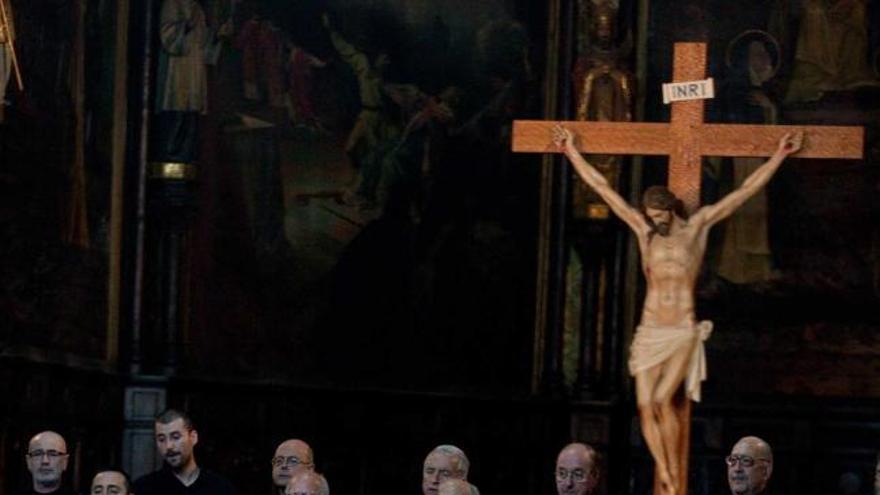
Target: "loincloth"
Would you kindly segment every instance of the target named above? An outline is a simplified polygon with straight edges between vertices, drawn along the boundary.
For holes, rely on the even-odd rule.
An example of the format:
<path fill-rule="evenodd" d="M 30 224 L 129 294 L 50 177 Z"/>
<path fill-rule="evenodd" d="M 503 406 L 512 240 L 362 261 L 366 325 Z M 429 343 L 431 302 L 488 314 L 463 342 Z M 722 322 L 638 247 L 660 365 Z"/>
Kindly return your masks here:
<path fill-rule="evenodd" d="M 702 321 L 697 323 L 675 327 L 638 325 L 630 350 L 629 367 L 630 374 L 634 376 L 638 373 L 652 368 L 665 362 L 672 356 L 683 348 L 693 345 L 685 381 L 686 393 L 691 400 L 699 402 L 701 397 L 700 392 L 701 382 L 707 378 L 707 372 L 704 342 L 709 338 L 713 326 L 711 321 Z"/>

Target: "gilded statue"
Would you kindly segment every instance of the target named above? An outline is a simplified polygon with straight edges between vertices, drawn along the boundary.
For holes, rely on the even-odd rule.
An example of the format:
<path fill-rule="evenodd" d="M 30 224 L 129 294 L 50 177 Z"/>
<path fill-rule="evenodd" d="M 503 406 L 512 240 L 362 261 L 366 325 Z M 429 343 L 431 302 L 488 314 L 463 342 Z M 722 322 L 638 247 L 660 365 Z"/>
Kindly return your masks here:
<path fill-rule="evenodd" d="M 629 35 L 621 46 L 616 46 L 617 8 L 608 0 L 601 0 L 597 3 L 591 2 L 591 14 L 590 39 L 587 50 L 578 58 L 573 71 L 573 81 L 576 106 L 576 120 L 601 121 L 632 121 L 633 77 L 623 64 L 630 50 L 631 42 Z M 594 192 L 578 182 L 574 196 L 574 218 L 608 218 L 608 208 Z M 611 183 L 616 185 L 620 159 L 616 156 L 591 156 L 591 161 Z"/>

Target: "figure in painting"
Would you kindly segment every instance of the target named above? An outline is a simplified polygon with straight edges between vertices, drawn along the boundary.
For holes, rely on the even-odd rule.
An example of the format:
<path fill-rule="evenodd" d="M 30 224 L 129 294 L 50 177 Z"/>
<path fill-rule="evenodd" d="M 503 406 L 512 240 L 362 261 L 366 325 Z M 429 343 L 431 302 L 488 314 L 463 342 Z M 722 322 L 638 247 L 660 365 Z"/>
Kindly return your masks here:
<path fill-rule="evenodd" d="M 209 33 L 209 39 L 206 51 L 206 61 L 208 66 L 217 66 L 220 62 L 221 56 L 224 46 L 228 44 L 234 33 L 235 28 L 234 23 L 235 14 L 237 3 L 241 0 L 205 0 L 204 9 L 206 16 L 206 21 Z"/>
<path fill-rule="evenodd" d="M 623 65 L 623 59 L 629 50 L 629 40 L 621 47 L 615 47 L 615 28 L 618 11 L 609 0 L 601 0 L 597 3 L 592 3 L 592 39 L 588 50 L 576 62 L 573 73 L 573 82 L 576 99 L 576 120 L 603 121 L 632 121 L 633 77 Z M 574 218 L 595 217 L 607 217 L 607 208 L 585 185 L 577 184 L 574 193 Z M 616 185 L 620 158 L 612 155 L 593 155 L 590 162 L 603 173 L 611 185 Z"/>
<path fill-rule="evenodd" d="M 780 55 L 779 46 L 775 39 L 764 31 L 750 30 L 742 33 L 732 40 L 727 49 L 727 63 L 730 73 L 723 90 L 729 123 L 750 124 L 777 124 L 779 115 L 776 95 L 771 83 L 779 65 Z M 766 190 L 762 189 L 742 205 L 724 225 L 722 243 L 718 260 L 717 275 L 736 284 L 752 284 L 765 282 L 771 279 L 774 273 L 768 235 L 768 200 Z M 749 157 L 734 157 L 733 162 L 733 184 L 736 188 L 764 162 L 759 158 Z"/>
<path fill-rule="evenodd" d="M 576 147 L 573 134 L 562 126 L 555 126 L 553 133 L 554 141 L 572 163 L 581 178 L 604 199 L 612 211 L 626 223 L 635 234 L 640 249 L 643 272 L 646 279 L 646 292 L 641 318 L 631 346 L 629 370 L 635 379 L 637 401 L 643 437 L 655 461 L 661 487 L 666 495 L 680 495 L 680 472 L 682 420 L 674 400 L 683 383 L 687 399 L 700 401 L 700 386 L 706 375 L 704 343 L 711 332 L 712 322 L 696 320 L 694 290 L 706 247 L 710 228 L 730 215 L 746 201 L 767 184 L 787 156 L 799 150 L 803 139 L 803 133 L 784 135 L 773 155 L 735 190 L 715 204 L 704 206 L 690 216 L 685 212 L 682 202 L 664 186 L 652 186 L 644 192 L 641 210 L 632 207 L 610 186 L 604 176 L 583 158 Z"/>
<path fill-rule="evenodd" d="M 292 125 L 318 130 L 324 130 L 323 126 L 318 118 L 314 104 L 311 98 L 312 90 L 313 69 L 326 67 L 325 62 L 294 43 L 288 42 L 289 53 L 287 63 L 287 101 L 288 117 Z"/>
<path fill-rule="evenodd" d="M 236 39 L 236 45 L 242 52 L 242 70 L 244 81 L 244 96 L 246 100 L 260 101 L 263 87 L 269 103 L 272 107 L 283 108 L 285 100 L 284 96 L 282 66 L 283 58 L 282 53 L 283 45 L 281 32 L 271 19 L 266 18 L 258 11 L 243 25 Z"/>
<path fill-rule="evenodd" d="M 419 219 L 427 201 L 427 186 L 440 163 L 448 141 L 450 128 L 456 116 L 455 109 L 461 97 L 460 90 L 455 87 L 448 87 L 438 95 L 426 95 L 417 86 L 406 84 L 387 84 L 384 91 L 400 111 L 405 124 L 393 143 L 393 147 L 381 158 L 387 196 L 385 204 L 385 214 L 395 209 L 411 216 L 414 221 Z"/>
<path fill-rule="evenodd" d="M 160 38 L 161 46 L 157 79 L 157 90 L 156 109 L 158 122 L 155 127 L 157 136 L 155 149 L 163 161 L 194 163 L 198 155 L 198 117 L 207 111 L 207 71 L 205 55 L 209 37 L 205 14 L 200 4 L 195 0 L 164 0 L 160 15 Z"/>
<path fill-rule="evenodd" d="M 377 153 L 377 147 L 384 135 L 395 133 L 388 130 L 383 113 L 383 73 L 390 61 L 387 53 L 381 52 L 371 59 L 365 52 L 352 44 L 332 28 L 328 14 L 323 14 L 322 21 L 330 36 L 331 42 L 339 55 L 351 68 L 358 80 L 360 103 L 360 110 L 345 145 L 345 150 L 359 171 L 359 182 L 355 189 L 354 197 L 348 200 L 363 208 L 373 208 L 376 202 L 376 190 L 381 178 L 381 153 Z"/>
<path fill-rule="evenodd" d="M 867 0 L 806 0 L 803 7 L 792 75 L 785 99 L 787 103 L 818 101 L 825 92 L 852 89 L 862 86 L 880 84 L 871 72 L 868 54 Z"/>

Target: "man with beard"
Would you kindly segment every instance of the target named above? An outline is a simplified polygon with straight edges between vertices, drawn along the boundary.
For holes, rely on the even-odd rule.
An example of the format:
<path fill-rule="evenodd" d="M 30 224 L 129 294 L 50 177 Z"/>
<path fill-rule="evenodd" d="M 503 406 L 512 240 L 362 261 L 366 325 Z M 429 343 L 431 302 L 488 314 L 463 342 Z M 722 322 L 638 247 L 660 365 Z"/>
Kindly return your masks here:
<path fill-rule="evenodd" d="M 629 226 L 637 237 L 646 283 L 646 292 L 642 315 L 631 346 L 629 372 L 635 377 L 636 393 L 643 436 L 656 464 L 656 470 L 663 492 L 669 495 L 678 495 L 681 484 L 680 473 L 682 419 L 673 399 L 683 382 L 688 400 L 700 401 L 700 384 L 706 377 L 704 342 L 711 332 L 712 322 L 696 320 L 694 290 L 706 248 L 709 230 L 713 225 L 726 218 L 768 183 L 785 158 L 801 148 L 803 133 L 787 133 L 781 140 L 772 157 L 759 167 L 735 190 L 715 204 L 704 206 L 688 217 L 680 200 L 663 186 L 652 186 L 643 195 L 643 211 L 630 206 L 609 184 L 605 177 L 582 157 L 574 143 L 574 135 L 568 130 L 558 125 L 553 130 L 554 143 L 564 152 L 582 179 L 598 193 L 614 213 Z"/>
<path fill-rule="evenodd" d="M 272 478 L 275 488 L 276 495 L 284 495 L 289 481 L 295 476 L 307 471 L 314 471 L 313 453 L 311 447 L 304 441 L 297 439 L 288 439 L 280 444 L 276 449 L 275 454 L 271 461 L 272 465 Z"/>
<path fill-rule="evenodd" d="M 768 481 L 772 473 L 773 465 L 773 458 L 772 451 L 768 443 L 758 437 L 747 436 L 740 439 L 733 447 L 730 454 L 726 458 L 728 481 L 732 495 L 758 495 L 764 492 Z"/>
<path fill-rule="evenodd" d="M 423 481 L 422 485 L 423 495 L 438 495 L 440 484 L 450 479 L 457 479 L 466 481 L 469 468 L 469 460 L 462 450 L 452 445 L 441 445 L 434 448 L 425 459 L 423 466 Z"/>
<path fill-rule="evenodd" d="M 158 415 L 155 421 L 155 437 L 158 454 L 165 460 L 161 470 L 143 476 L 135 482 L 134 493 L 141 495 L 234 495 L 235 491 L 230 483 L 224 478 L 206 469 L 202 469 L 197 465 L 193 449 L 198 442 L 198 435 L 189 416 L 172 408 Z"/>
<path fill-rule="evenodd" d="M 62 488 L 62 476 L 68 465 L 69 456 L 65 439 L 58 433 L 51 431 L 43 431 L 30 439 L 26 456 L 27 467 L 32 477 L 32 484 L 31 488 L 20 493 L 24 495 L 42 494 L 47 495 L 71 495 L 75 492 Z"/>
<path fill-rule="evenodd" d="M 558 495 L 591 495 L 597 487 L 599 478 L 598 454 L 591 446 L 581 443 L 571 443 L 563 448 L 557 457 L 555 477 Z"/>

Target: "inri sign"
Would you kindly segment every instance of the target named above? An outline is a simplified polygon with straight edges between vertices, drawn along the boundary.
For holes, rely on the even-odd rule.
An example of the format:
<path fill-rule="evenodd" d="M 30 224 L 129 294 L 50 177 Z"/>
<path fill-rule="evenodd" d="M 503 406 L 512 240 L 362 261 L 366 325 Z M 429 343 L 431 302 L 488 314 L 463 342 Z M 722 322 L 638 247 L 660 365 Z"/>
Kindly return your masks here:
<path fill-rule="evenodd" d="M 712 77 L 704 80 L 680 82 L 666 83 L 662 85 L 663 101 L 665 105 L 676 101 L 682 101 L 714 98 L 714 85 Z"/>

